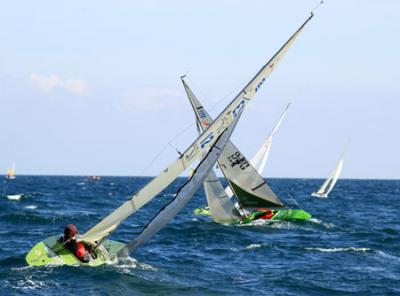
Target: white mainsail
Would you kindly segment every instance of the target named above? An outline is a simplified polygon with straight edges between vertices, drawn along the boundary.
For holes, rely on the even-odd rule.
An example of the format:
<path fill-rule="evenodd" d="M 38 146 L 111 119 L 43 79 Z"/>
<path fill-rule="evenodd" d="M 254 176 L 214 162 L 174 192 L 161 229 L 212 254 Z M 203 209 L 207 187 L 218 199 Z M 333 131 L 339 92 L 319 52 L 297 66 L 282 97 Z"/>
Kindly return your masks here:
<path fill-rule="evenodd" d="M 260 175 L 262 175 L 267 161 L 272 143 L 272 141 L 273 137 L 279 128 L 283 120 L 286 115 L 287 111 L 291 104 L 292 103 L 289 103 L 281 115 L 278 121 L 275 125 L 268 137 L 261 147 L 250 161 L 250 162 L 256 169 Z"/>
<path fill-rule="evenodd" d="M 216 119 L 189 147 L 180 158 L 167 167 L 163 172 L 111 213 L 98 223 L 87 231 L 81 238 L 91 242 L 98 241 L 104 238 L 117 228 L 120 223 L 150 201 L 170 184 L 198 158 L 202 153 L 207 151 L 215 142 L 219 136 L 233 121 L 242 110 L 250 99 L 251 99 L 272 71 L 274 67 L 281 59 L 295 40 L 309 20 L 314 16 L 312 12 L 310 16 L 306 21 L 274 56 L 271 60 L 264 65 L 259 71 L 239 93 Z"/>
<path fill-rule="evenodd" d="M 220 167 L 228 181 L 230 186 L 226 187 L 226 194 L 229 198 L 233 196 L 232 188 L 236 189 L 236 195 L 242 207 L 258 207 L 263 206 L 282 207 L 284 205 L 248 161 L 232 143 L 228 143 L 226 148 L 219 160 Z M 208 114 L 185 82 L 182 76 L 182 81 L 191 104 L 196 115 L 198 127 L 205 129 L 212 123 L 212 119 Z M 290 46 L 309 20 L 314 16 L 312 14 L 263 68 L 269 75 L 277 63 L 287 51 Z M 205 190 L 211 194 L 218 191 L 220 193 L 217 187 L 223 186 L 218 182 L 209 182 L 205 183 Z M 256 92 L 265 81 L 265 77 L 257 86 L 255 90 Z M 216 196 L 207 195 L 207 198 L 216 201 Z M 219 194 L 220 198 L 226 199 L 225 195 Z M 230 204 L 225 203 L 225 205 L 231 208 Z M 218 202 L 213 203 L 221 206 Z M 217 178 L 211 178 L 214 180 Z"/>
<path fill-rule="evenodd" d="M 218 117 L 214 123 L 198 137 L 192 145 L 173 163 L 168 167 L 158 176 L 151 181 L 143 188 L 135 194 L 128 200 L 81 236 L 81 239 L 91 242 L 98 241 L 107 236 L 118 227 L 120 223 L 147 203 L 163 190 L 170 184 L 197 159 L 200 155 L 208 150 L 215 142 L 217 138 L 234 120 L 240 113 L 251 97 L 243 97 L 241 93 L 240 96 L 236 97 Z"/>
<path fill-rule="evenodd" d="M 230 197 L 226 193 L 219 179 L 216 175 L 214 171 L 212 170 L 207 177 L 204 182 L 204 188 L 208 206 L 210 210 L 213 220 L 220 223 L 227 224 L 232 224 L 237 222 L 241 220 L 241 216 L 235 206 L 232 202 Z"/>
<path fill-rule="evenodd" d="M 242 207 L 255 207 L 270 206 L 281 207 L 283 204 L 262 178 L 233 143 L 229 141 L 224 151 L 218 161 L 219 166 L 229 183 L 229 187 L 233 188 L 239 203 Z M 182 82 L 196 117 L 200 129 L 210 125 L 212 123 L 212 119 L 190 88 L 182 76 Z M 206 183 L 205 187 L 220 186 L 220 182 Z M 207 200 L 213 199 L 215 204 L 217 203 L 216 196 L 207 196 Z M 214 193 L 217 189 L 209 190 L 206 189 L 206 196 L 208 192 Z"/>
<path fill-rule="evenodd" d="M 81 239 L 88 241 L 98 241 L 104 238 L 117 228 L 120 223 L 151 200 L 171 183 L 184 171 L 204 152 L 214 143 L 216 139 L 233 121 L 261 86 L 272 71 L 274 67 L 281 59 L 303 29 L 306 24 L 313 16 L 312 12 L 310 16 L 296 32 L 274 56 L 271 60 L 262 67 L 259 71 L 231 102 L 217 118 L 189 147 L 180 158 L 167 167 L 163 172 L 111 213 L 82 235 Z"/>
<path fill-rule="evenodd" d="M 125 257 L 130 253 L 134 252 L 137 248 L 149 240 L 163 228 L 166 224 L 170 222 L 187 203 L 199 188 L 213 167 L 228 141 L 237 123 L 240 116 L 240 114 L 229 127 L 222 133 L 206 155 L 199 164 L 191 177 L 178 191 L 175 197 L 156 214 L 144 228 L 138 236 L 133 240 L 123 249 L 118 254 L 119 257 Z"/>
<path fill-rule="evenodd" d="M 311 195 L 315 197 L 319 197 L 326 198 L 333 189 L 338 179 L 343 168 L 344 160 L 347 148 L 347 145 L 339 160 L 333 171 L 330 174 L 326 180 L 317 192 L 312 193 Z"/>

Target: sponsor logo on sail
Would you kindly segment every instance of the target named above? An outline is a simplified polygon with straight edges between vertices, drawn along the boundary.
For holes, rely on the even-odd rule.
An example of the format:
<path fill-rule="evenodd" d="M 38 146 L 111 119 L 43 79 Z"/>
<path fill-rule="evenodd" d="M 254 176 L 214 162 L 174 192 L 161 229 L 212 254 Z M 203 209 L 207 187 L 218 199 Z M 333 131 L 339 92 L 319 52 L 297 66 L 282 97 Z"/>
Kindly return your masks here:
<path fill-rule="evenodd" d="M 262 85 L 265 81 L 265 79 L 266 81 L 265 76 L 258 84 L 255 89 L 255 92 L 257 92 Z M 274 65 L 272 63 L 272 65 L 270 67 Z"/>
<path fill-rule="evenodd" d="M 234 108 L 232 112 L 234 117 L 234 118 L 238 115 L 239 115 L 243 108 L 244 108 L 245 104 L 246 103 L 244 99 L 242 99 L 238 105 Z"/>
<path fill-rule="evenodd" d="M 205 146 L 205 145 L 209 143 L 213 140 L 214 136 L 213 132 L 211 132 L 204 140 L 200 142 L 200 146 L 202 150 Z"/>

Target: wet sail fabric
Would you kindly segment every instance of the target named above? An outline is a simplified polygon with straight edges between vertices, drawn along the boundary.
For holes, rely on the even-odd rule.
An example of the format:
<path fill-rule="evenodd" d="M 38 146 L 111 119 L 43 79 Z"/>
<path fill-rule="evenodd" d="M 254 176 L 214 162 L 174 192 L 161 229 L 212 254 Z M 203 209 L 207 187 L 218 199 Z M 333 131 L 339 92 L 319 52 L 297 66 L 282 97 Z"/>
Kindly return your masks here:
<path fill-rule="evenodd" d="M 171 183 L 197 159 L 202 153 L 207 151 L 215 142 L 217 138 L 233 121 L 249 101 L 259 89 L 276 65 L 281 59 L 306 25 L 314 15 L 312 14 L 274 56 L 271 60 L 264 65 L 259 71 L 220 114 L 217 118 L 189 147 L 180 158 L 167 167 L 163 172 L 111 213 L 98 223 L 83 234 L 82 239 L 92 242 L 98 241 L 104 238 L 117 228 L 120 223 L 151 200 Z"/>
<path fill-rule="evenodd" d="M 225 190 L 220 181 L 217 177 L 214 171 L 212 170 L 207 177 L 204 182 L 204 188 L 208 206 L 210 210 L 213 220 L 220 223 L 225 224 L 232 224 L 237 222 L 241 220 L 241 216 L 232 202 L 230 197 L 226 194 Z"/>
<path fill-rule="evenodd" d="M 281 115 L 278 121 L 275 125 L 268 137 L 261 147 L 256 153 L 254 157 L 250 160 L 251 165 L 254 166 L 259 174 L 262 175 L 267 161 L 272 143 L 273 137 L 279 128 L 283 120 L 286 115 L 287 111 L 290 106 L 290 102 Z"/>
<path fill-rule="evenodd" d="M 222 133 L 206 155 L 199 164 L 192 176 L 178 191 L 175 197 L 156 214 L 153 218 L 144 228 L 141 233 L 122 250 L 118 254 L 119 257 L 125 257 L 136 250 L 140 246 L 149 240 L 163 228 L 166 224 L 170 222 L 187 203 L 205 180 L 211 170 L 222 152 L 232 133 L 240 116 L 238 116 L 232 124 Z"/>
<path fill-rule="evenodd" d="M 347 148 L 347 145 L 345 149 L 345 150 L 342 154 L 337 164 L 326 180 L 317 192 L 312 193 L 312 196 L 317 197 L 328 197 L 328 196 L 333 189 L 338 179 L 343 168 L 344 161 Z"/>
<path fill-rule="evenodd" d="M 284 205 L 254 168 L 243 155 L 230 140 L 227 144 L 225 149 L 218 160 L 219 166 L 239 202 L 240 206 L 245 207 L 283 207 Z M 183 84 L 190 102 L 196 115 L 197 120 L 203 129 L 211 124 L 213 121 L 211 117 L 191 90 L 190 88 L 183 78 L 182 79 Z M 216 187 L 223 186 L 215 182 L 212 184 L 205 184 L 205 186 L 212 186 Z M 215 200 L 217 196 L 208 196 L 208 199 Z M 205 191 L 213 193 L 216 190 Z M 229 196 L 226 192 L 227 197 L 229 198 L 233 195 Z"/>

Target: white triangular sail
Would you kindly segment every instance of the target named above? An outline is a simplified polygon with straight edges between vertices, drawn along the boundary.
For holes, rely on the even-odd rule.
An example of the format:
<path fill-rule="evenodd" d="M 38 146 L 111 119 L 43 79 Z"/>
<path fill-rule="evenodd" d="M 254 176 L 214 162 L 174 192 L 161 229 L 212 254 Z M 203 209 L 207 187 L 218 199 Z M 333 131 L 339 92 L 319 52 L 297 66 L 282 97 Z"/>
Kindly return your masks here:
<path fill-rule="evenodd" d="M 241 216 L 232 202 L 230 198 L 226 193 L 219 179 L 216 175 L 214 171 L 212 170 L 205 180 L 204 183 L 204 188 L 208 206 L 210 210 L 213 220 L 220 223 L 227 224 L 232 224 L 241 220 Z"/>
<path fill-rule="evenodd" d="M 268 206 L 281 207 L 283 204 L 262 178 L 237 148 L 230 140 L 218 161 L 219 166 L 224 175 L 229 182 L 229 186 L 233 188 L 239 203 L 242 207 L 257 207 Z M 200 127 L 201 128 L 208 126 L 212 123 L 212 119 L 195 95 L 193 93 L 182 77 L 182 81 Z M 206 187 L 220 187 L 220 182 L 206 183 Z M 207 196 L 207 200 L 215 200 L 217 196 Z M 206 189 L 206 193 L 214 193 L 217 189 L 208 190 Z M 213 204 L 217 204 L 216 200 Z"/>
<path fill-rule="evenodd" d="M 208 150 L 218 137 L 233 121 L 242 110 L 250 99 L 251 99 L 272 71 L 274 67 L 281 59 L 295 40 L 309 20 L 313 17 L 312 12 L 310 16 L 306 21 L 274 56 L 271 60 L 264 65 L 259 71 L 231 102 L 217 118 L 194 142 L 183 154 L 180 158 L 167 167 L 163 172 L 111 213 L 98 223 L 83 234 L 82 239 L 89 241 L 98 241 L 104 238 L 117 228 L 120 223 L 150 201 L 170 184 L 184 171 L 204 152 Z"/>
<path fill-rule="evenodd" d="M 211 170 L 222 152 L 232 133 L 240 116 L 238 116 L 234 121 L 219 137 L 215 143 L 210 149 L 206 156 L 201 161 L 191 177 L 178 191 L 175 197 L 156 214 L 144 228 L 140 234 L 123 249 L 118 254 L 119 257 L 125 257 L 130 253 L 134 252 L 138 247 L 145 243 L 161 230 L 166 224 L 170 222 L 187 203 L 202 184 Z"/>
<path fill-rule="evenodd" d="M 281 115 L 278 121 L 275 125 L 273 129 L 266 140 L 261 147 L 257 152 L 250 162 L 256 169 L 259 174 L 262 175 L 267 161 L 272 143 L 273 137 L 279 128 L 283 120 L 286 115 L 287 111 L 290 106 L 290 102 Z"/>
<path fill-rule="evenodd" d="M 236 195 L 242 207 L 254 207 L 267 206 L 278 207 L 284 205 L 257 172 L 249 163 L 245 157 L 240 152 L 232 143 L 228 143 L 226 148 L 219 160 L 219 165 L 230 185 L 226 190 L 226 194 L 229 198 L 233 196 L 232 187 L 235 191 Z M 281 48 L 267 64 L 263 67 L 259 73 L 265 72 L 266 76 L 261 79 L 253 79 L 253 83 L 258 82 L 252 92 L 256 92 L 265 81 L 267 76 L 271 73 L 275 66 L 282 58 L 306 24 L 313 16 L 313 13 Z M 212 119 L 194 95 L 183 79 L 182 81 L 197 118 L 198 125 L 205 129 L 212 123 Z M 205 186 L 210 186 L 210 184 L 205 184 Z M 212 186 L 220 186 L 216 184 Z M 215 196 L 211 199 L 215 200 Z"/>
<path fill-rule="evenodd" d="M 333 189 L 338 179 L 343 168 L 344 161 L 345 155 L 347 149 L 347 145 L 346 148 L 342 154 L 337 164 L 334 169 L 322 185 L 317 192 L 312 193 L 312 196 L 317 197 L 328 197 L 329 194 Z"/>
<path fill-rule="evenodd" d="M 236 97 L 218 117 L 216 121 L 196 139 L 194 143 L 173 163 L 164 170 L 160 175 L 155 178 L 123 204 L 86 232 L 80 239 L 88 241 L 98 241 L 107 236 L 118 227 L 120 223 L 147 203 L 163 190 L 170 184 L 184 171 L 203 153 L 207 151 L 215 142 L 218 136 L 229 126 L 242 110 L 251 98 Z"/>

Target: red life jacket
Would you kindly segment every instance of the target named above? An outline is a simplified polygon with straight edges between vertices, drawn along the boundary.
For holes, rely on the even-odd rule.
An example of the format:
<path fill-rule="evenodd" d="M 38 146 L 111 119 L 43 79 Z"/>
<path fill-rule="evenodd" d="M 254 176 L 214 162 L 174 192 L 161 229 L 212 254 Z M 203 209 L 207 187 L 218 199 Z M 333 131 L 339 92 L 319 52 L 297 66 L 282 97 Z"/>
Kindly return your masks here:
<path fill-rule="evenodd" d="M 77 242 L 76 245 L 76 250 L 75 255 L 76 255 L 79 260 L 80 258 L 80 260 L 84 258 L 86 251 L 85 245 L 81 242 Z"/>
<path fill-rule="evenodd" d="M 268 220 L 266 219 L 271 219 L 274 215 L 271 211 L 270 213 L 267 213 L 260 218 L 261 219 Z"/>

